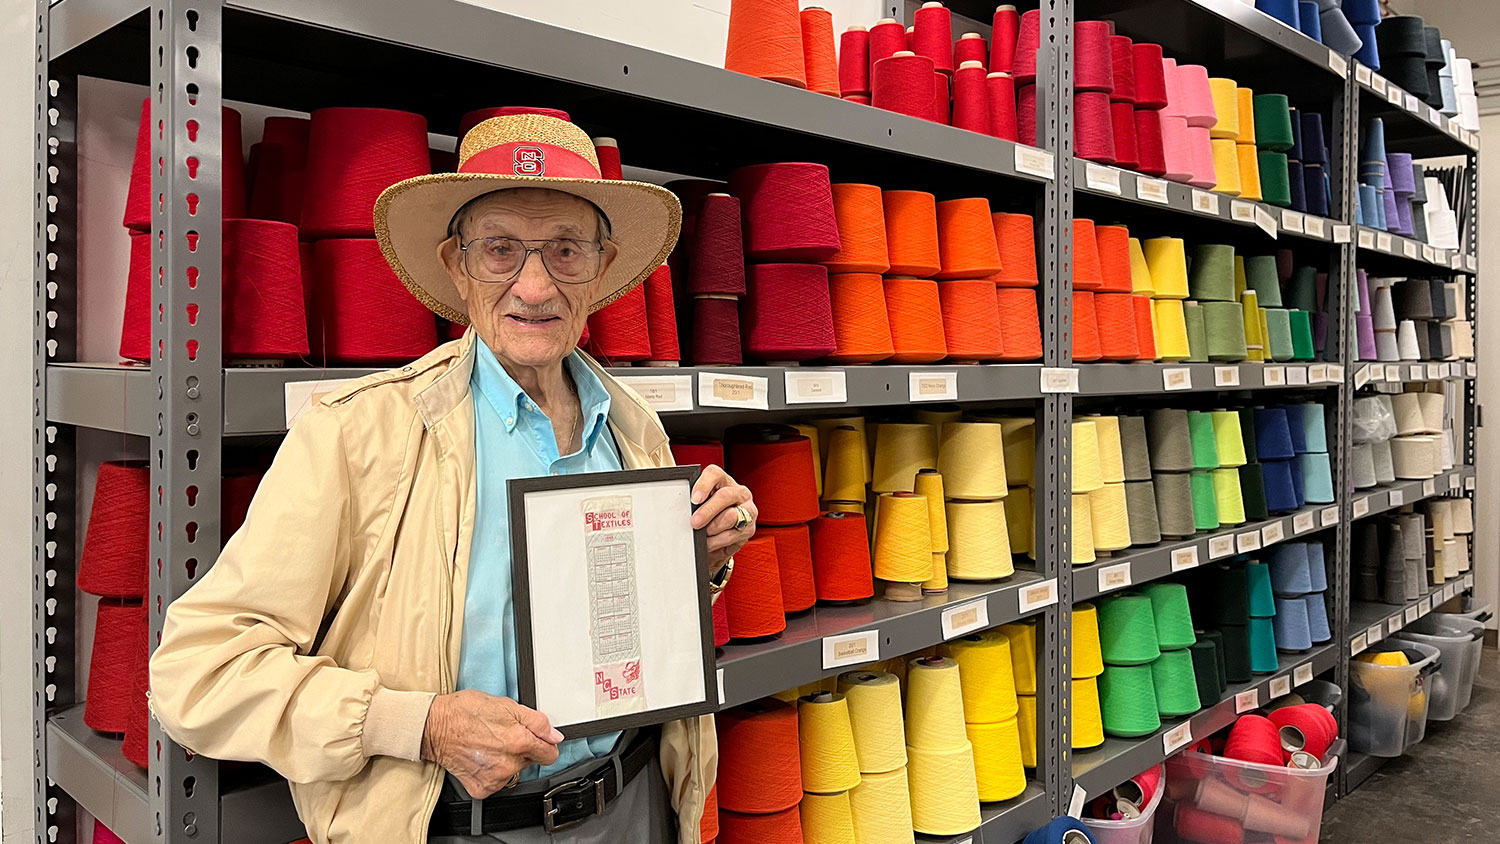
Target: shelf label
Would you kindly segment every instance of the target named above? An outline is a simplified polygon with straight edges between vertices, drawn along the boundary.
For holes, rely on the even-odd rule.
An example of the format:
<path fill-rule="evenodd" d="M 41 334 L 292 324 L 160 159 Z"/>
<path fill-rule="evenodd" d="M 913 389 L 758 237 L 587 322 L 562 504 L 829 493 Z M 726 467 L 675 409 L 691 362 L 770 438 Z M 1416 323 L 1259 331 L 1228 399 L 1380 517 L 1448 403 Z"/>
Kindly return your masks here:
<path fill-rule="evenodd" d="M 1414 622 L 1420 617 L 1419 608 L 1417 605 L 1407 607 L 1404 611 L 1405 622 L 1409 624 Z"/>
<path fill-rule="evenodd" d="M 1351 642 L 1350 653 L 1351 657 L 1359 654 L 1368 648 L 1368 641 L 1366 632 L 1360 632 L 1354 636 Z"/>
<path fill-rule="evenodd" d="M 1304 214 L 1288 209 L 1281 210 L 1281 229 L 1295 233 L 1304 233 Z"/>
<path fill-rule="evenodd" d="M 1039 583 L 1027 585 L 1018 590 L 1018 610 L 1020 614 L 1024 615 L 1049 606 L 1057 602 L 1057 582 L 1054 578 Z"/>
<path fill-rule="evenodd" d="M 1456 117 L 1449 117 L 1445 123 L 1445 128 L 1448 134 L 1455 137 L 1460 137 L 1461 133 L 1460 123 Z"/>
<path fill-rule="evenodd" d="M 1337 504 L 1323 508 L 1320 512 L 1320 526 L 1327 527 L 1338 524 L 1340 517 L 1340 513 Z"/>
<path fill-rule="evenodd" d="M 1474 583 L 1474 577 L 1472 573 L 1464 576 L 1463 584 L 1465 588 L 1472 588 Z"/>
<path fill-rule="evenodd" d="M 330 379 L 326 380 L 290 381 L 283 384 L 285 426 L 289 430 L 299 417 L 316 405 L 324 396 L 337 390 L 356 379 Z M 688 410 L 692 408 L 690 398 Z"/>
<path fill-rule="evenodd" d="M 1220 212 L 1219 197 L 1211 193 L 1196 189 L 1191 190 L 1193 208 L 1196 212 L 1213 216 L 1218 216 Z"/>
<path fill-rule="evenodd" d="M 846 374 L 841 370 L 819 370 L 797 371 L 788 370 L 784 373 L 786 404 L 847 403 Z"/>
<path fill-rule="evenodd" d="M 1430 497 L 1436 495 L 1436 483 L 1434 479 L 1427 479 L 1422 485 L 1423 497 Z"/>
<path fill-rule="evenodd" d="M 1367 365 L 1359 368 L 1355 373 L 1354 380 L 1354 384 L 1357 389 L 1364 387 L 1370 381 L 1370 373 L 1371 367 Z"/>
<path fill-rule="evenodd" d="M 1472 378 L 1477 376 L 1477 364 L 1474 362 L 1467 362 L 1464 364 L 1466 377 Z"/>
<path fill-rule="evenodd" d="M 1307 366 L 1289 366 L 1286 370 L 1286 377 L 1287 385 L 1292 386 L 1304 386 L 1309 383 Z"/>
<path fill-rule="evenodd" d="M 1056 393 L 1079 393 L 1079 372 L 1078 368 L 1044 367 L 1040 369 L 1040 390 L 1043 394 Z"/>
<path fill-rule="evenodd" d="M 1293 531 L 1294 535 L 1298 535 L 1311 531 L 1316 527 L 1315 521 L 1316 513 L 1309 511 L 1296 514 L 1293 518 Z"/>
<path fill-rule="evenodd" d="M 1306 235 L 1320 239 L 1327 239 L 1327 224 L 1324 218 L 1307 214 L 1304 219 L 1304 231 Z"/>
<path fill-rule="evenodd" d="M 1230 205 L 1231 219 L 1237 222 L 1254 224 L 1256 219 L 1255 214 L 1256 207 L 1253 202 L 1242 200 L 1231 200 Z"/>
<path fill-rule="evenodd" d="M 1388 382 L 1399 382 L 1402 380 L 1400 366 L 1396 364 L 1387 364 L 1385 367 L 1385 380 Z"/>
<path fill-rule="evenodd" d="M 1392 85 L 1388 85 L 1386 92 L 1386 99 L 1389 104 L 1401 107 L 1404 102 L 1404 94 L 1398 86 Z"/>
<path fill-rule="evenodd" d="M 1377 232 L 1375 236 L 1376 242 L 1376 250 L 1387 253 L 1392 253 L 1392 236 L 1387 232 Z"/>
<path fill-rule="evenodd" d="M 1356 498 L 1353 502 L 1352 511 L 1353 509 L 1353 518 L 1357 519 L 1363 517 L 1369 513 L 1369 502 L 1368 495 L 1364 497 Z"/>
<path fill-rule="evenodd" d="M 1327 383 L 1342 383 L 1345 378 L 1345 370 L 1343 364 L 1330 364 L 1326 364 L 1326 379 Z"/>
<path fill-rule="evenodd" d="M 1420 247 L 1416 242 L 1403 239 L 1401 246 L 1403 255 L 1410 259 L 1418 259 L 1420 255 Z"/>
<path fill-rule="evenodd" d="M 618 381 L 632 389 L 658 412 L 679 411 L 691 411 L 694 407 L 693 402 L 692 375 L 679 375 L 619 376 Z"/>
<path fill-rule="evenodd" d="M 1291 676 L 1284 674 L 1271 678 L 1268 689 L 1269 696 L 1273 699 L 1281 697 L 1290 693 L 1291 689 Z"/>
<path fill-rule="evenodd" d="M 1164 753 L 1169 756 L 1192 742 L 1192 726 L 1191 721 L 1187 721 L 1170 730 L 1163 735 L 1163 741 Z"/>
<path fill-rule="evenodd" d="M 768 406 L 768 379 L 764 377 L 739 375 L 726 373 L 700 372 L 698 376 L 698 405 L 766 410 Z"/>
<path fill-rule="evenodd" d="M 1332 224 L 1332 241 L 1338 244 L 1345 244 L 1351 241 L 1352 230 L 1349 224 Z"/>
<path fill-rule="evenodd" d="M 1255 225 L 1271 238 L 1276 239 L 1278 235 L 1276 219 L 1272 214 L 1259 204 L 1255 205 Z"/>
<path fill-rule="evenodd" d="M 1276 366 L 1265 366 L 1262 371 L 1262 380 L 1264 386 L 1283 386 L 1286 382 L 1286 367 L 1278 365 Z"/>
<path fill-rule="evenodd" d="M 1366 632 L 1367 641 L 1370 645 L 1374 645 L 1384 638 L 1385 634 L 1383 624 L 1377 624 L 1369 627 Z"/>
<path fill-rule="evenodd" d="M 1235 694 L 1235 710 L 1236 714 L 1241 714 L 1259 708 L 1259 687 Z"/>
<path fill-rule="evenodd" d="M 1458 489 L 1460 482 L 1460 477 L 1457 473 L 1449 474 L 1448 481 L 1448 489 L 1453 490 Z"/>
<path fill-rule="evenodd" d="M 1210 560 L 1214 560 L 1234 554 L 1235 539 L 1233 533 L 1210 537 L 1208 544 L 1208 555 Z"/>
<path fill-rule="evenodd" d="M 1393 635 L 1405 626 L 1405 624 L 1400 613 L 1387 620 L 1386 627 L 1387 635 Z"/>
<path fill-rule="evenodd" d="M 1425 376 L 1425 368 L 1420 364 L 1412 364 L 1409 368 L 1409 380 L 1418 381 L 1424 380 Z"/>
<path fill-rule="evenodd" d="M 1252 530 L 1240 533 L 1235 536 L 1235 545 L 1237 553 L 1245 553 L 1251 551 L 1258 550 L 1261 546 L 1260 532 Z"/>
<path fill-rule="evenodd" d="M 946 641 L 975 630 L 981 630 L 989 627 L 987 597 L 975 600 L 944 609 L 941 615 L 942 638 Z"/>
<path fill-rule="evenodd" d="M 1432 611 L 1432 598 L 1429 596 L 1421 599 L 1418 605 L 1419 615 L 1426 615 Z"/>
<path fill-rule="evenodd" d="M 1468 477 L 1464 479 L 1464 489 L 1467 491 L 1473 491 L 1475 488 L 1476 482 L 1474 477 Z"/>
<path fill-rule="evenodd" d="M 1372 73 L 1371 85 L 1378 94 L 1385 95 L 1388 93 L 1388 81 L 1381 75 Z"/>
<path fill-rule="evenodd" d="M 909 372 L 909 400 L 913 402 L 955 401 L 959 399 L 957 384 L 957 371 L 947 372 Z"/>
<path fill-rule="evenodd" d="M 1444 125 L 1444 118 L 1439 110 L 1436 108 L 1429 106 L 1427 114 L 1428 120 L 1436 126 L 1440 128 Z"/>
<path fill-rule="evenodd" d="M 1373 231 L 1361 229 L 1358 234 L 1357 240 L 1359 248 L 1366 249 L 1373 249 L 1375 242 L 1375 236 Z"/>
<path fill-rule="evenodd" d="M 1051 152 L 1019 144 L 1014 147 L 1014 168 L 1019 173 L 1026 174 L 1049 180 L 1054 179 L 1054 158 Z"/>
<path fill-rule="evenodd" d="M 1328 368 L 1326 364 L 1313 364 L 1308 366 L 1308 373 L 1309 383 L 1315 384 L 1320 383 L 1324 383 L 1328 381 Z"/>
<path fill-rule="evenodd" d="M 1260 534 L 1262 548 L 1285 540 L 1285 530 L 1283 521 L 1279 520 L 1261 528 Z"/>
<path fill-rule="evenodd" d="M 718 701 L 720 706 L 724 705 L 726 701 L 724 686 L 724 669 L 720 667 L 717 671 L 717 679 Z"/>
<path fill-rule="evenodd" d="M 1165 205 L 1170 203 L 1168 192 L 1168 182 L 1160 179 L 1137 176 L 1136 181 L 1136 190 L 1137 198 L 1141 200 Z"/>
<path fill-rule="evenodd" d="M 1327 64 L 1330 69 L 1342 78 L 1347 78 L 1348 72 L 1348 60 L 1342 55 L 1330 50 L 1328 54 Z"/>
<path fill-rule="evenodd" d="M 1192 374 L 1190 368 L 1182 367 L 1163 368 L 1162 374 L 1165 391 L 1192 390 Z"/>
<path fill-rule="evenodd" d="M 1098 584 L 1098 591 L 1102 593 L 1132 585 L 1132 567 L 1130 562 L 1126 562 L 1101 568 L 1097 572 Z"/>
<path fill-rule="evenodd" d="M 852 633 L 824 637 L 822 641 L 823 665 L 824 670 L 880 660 L 879 635 L 878 629 Z"/>
<path fill-rule="evenodd" d="M 1404 107 L 1409 112 L 1420 116 L 1421 103 L 1415 95 L 1407 93 L 1404 98 Z"/>
<path fill-rule="evenodd" d="M 1397 489 L 1391 489 L 1388 494 L 1389 507 L 1398 507 L 1404 505 L 1404 494 L 1403 490 Z"/>
<path fill-rule="evenodd" d="M 1073 818 L 1077 819 L 1081 818 L 1087 799 L 1087 795 L 1082 786 L 1075 782 L 1068 811 L 1068 815 Z"/>
<path fill-rule="evenodd" d="M 1197 544 L 1187 547 L 1174 549 L 1171 555 L 1171 572 L 1176 572 L 1196 567 L 1200 564 Z"/>
<path fill-rule="evenodd" d="M 1120 170 L 1090 162 L 1085 162 L 1085 183 L 1090 188 L 1118 196 L 1122 194 Z"/>
<path fill-rule="evenodd" d="M 1240 370 L 1238 366 L 1215 366 L 1214 371 L 1215 387 L 1237 387 L 1241 385 L 1240 376 Z"/>
<path fill-rule="evenodd" d="M 1355 67 L 1355 74 L 1357 82 L 1368 86 L 1372 84 L 1372 70 L 1367 66 L 1356 62 Z"/>
<path fill-rule="evenodd" d="M 1437 363 L 1428 363 L 1426 366 L 1426 376 L 1428 380 L 1433 380 L 1442 378 L 1444 374 L 1442 365 Z"/>
<path fill-rule="evenodd" d="M 1300 687 L 1311 681 L 1314 676 L 1313 667 L 1311 662 L 1306 662 L 1294 668 L 1293 677 L 1294 686 Z"/>
<path fill-rule="evenodd" d="M 1420 246 L 1423 260 L 1432 263 L 1438 263 L 1437 252 L 1431 245 L 1423 244 Z"/>

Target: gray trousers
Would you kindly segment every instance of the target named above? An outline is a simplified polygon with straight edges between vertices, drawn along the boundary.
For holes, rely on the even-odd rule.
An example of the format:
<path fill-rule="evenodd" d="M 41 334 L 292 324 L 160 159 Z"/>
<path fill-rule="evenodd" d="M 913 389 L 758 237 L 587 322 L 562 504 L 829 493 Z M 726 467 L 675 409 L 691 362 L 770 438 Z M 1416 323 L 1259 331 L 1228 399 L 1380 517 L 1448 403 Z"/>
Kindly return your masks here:
<path fill-rule="evenodd" d="M 675 817 L 671 808 L 659 762 L 654 757 L 625 788 L 602 816 L 594 817 L 579 825 L 555 834 L 549 834 L 540 826 L 478 836 L 433 836 L 428 839 L 433 844 L 568 844 L 673 844 L 676 840 Z M 549 778 L 560 783 L 597 769 L 601 760 L 586 760 Z M 450 799 L 452 788 L 461 796 L 464 790 L 450 774 L 442 799 Z"/>

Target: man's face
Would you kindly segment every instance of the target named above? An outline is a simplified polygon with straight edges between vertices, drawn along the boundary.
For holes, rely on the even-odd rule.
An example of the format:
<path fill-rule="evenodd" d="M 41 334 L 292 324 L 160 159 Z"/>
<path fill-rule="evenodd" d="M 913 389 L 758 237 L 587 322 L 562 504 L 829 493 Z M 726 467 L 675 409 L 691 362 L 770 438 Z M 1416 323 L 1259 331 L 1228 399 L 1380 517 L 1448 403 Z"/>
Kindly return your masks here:
<path fill-rule="evenodd" d="M 467 306 L 471 325 L 501 362 L 524 367 L 545 367 L 561 361 L 576 346 L 600 281 L 618 251 L 613 241 L 605 241 L 595 280 L 580 284 L 558 283 L 549 273 L 539 254 L 528 255 L 519 275 L 507 282 L 479 281 L 468 271 L 461 242 L 479 250 L 478 238 L 503 237 L 532 241 L 568 238 L 592 246 L 598 242 L 599 217 L 593 205 L 571 194 L 547 189 L 522 188 L 499 191 L 481 198 L 459 222 L 458 235 L 439 244 L 439 255 Z"/>

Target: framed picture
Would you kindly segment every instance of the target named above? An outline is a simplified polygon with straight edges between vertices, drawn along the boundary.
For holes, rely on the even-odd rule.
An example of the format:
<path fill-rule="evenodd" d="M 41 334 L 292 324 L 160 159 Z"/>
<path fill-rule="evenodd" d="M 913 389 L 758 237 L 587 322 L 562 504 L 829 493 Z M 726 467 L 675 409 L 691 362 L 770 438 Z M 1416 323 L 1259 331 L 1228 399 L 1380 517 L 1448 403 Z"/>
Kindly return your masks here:
<path fill-rule="evenodd" d="M 691 529 L 691 492 L 700 468 L 689 466 L 508 480 L 513 565 L 512 569 L 520 702 L 546 714 L 553 725 L 571 739 L 709 713 L 718 709 L 705 531 Z"/>

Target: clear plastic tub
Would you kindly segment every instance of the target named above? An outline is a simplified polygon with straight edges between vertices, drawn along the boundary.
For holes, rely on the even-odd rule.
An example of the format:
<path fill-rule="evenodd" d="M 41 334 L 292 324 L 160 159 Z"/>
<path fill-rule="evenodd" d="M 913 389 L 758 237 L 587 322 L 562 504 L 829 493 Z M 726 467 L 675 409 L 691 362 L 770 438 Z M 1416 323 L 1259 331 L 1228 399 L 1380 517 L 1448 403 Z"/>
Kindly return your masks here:
<path fill-rule="evenodd" d="M 1483 645 L 1484 627 L 1481 622 L 1453 614 L 1433 614 L 1420 619 L 1396 634 L 1397 639 L 1424 643 L 1437 648 L 1441 654 L 1441 667 L 1431 678 L 1428 720 L 1450 721 L 1468 706 L 1479 665 Z"/>
<path fill-rule="evenodd" d="M 1085 818 L 1081 820 L 1088 828 L 1097 844 L 1151 844 L 1153 837 L 1154 818 L 1158 808 L 1162 804 L 1165 783 L 1164 778 L 1147 804 L 1141 811 L 1139 817 L 1116 821 Z"/>
<path fill-rule="evenodd" d="M 1156 831 L 1158 844 L 1221 844 L 1226 841 L 1275 841 L 1279 844 L 1314 844 L 1318 841 L 1327 782 L 1337 765 L 1343 742 L 1336 742 L 1317 769 L 1302 769 L 1251 763 L 1187 750 L 1167 760 L 1167 803 L 1159 810 Z"/>
<path fill-rule="evenodd" d="M 1440 667 L 1441 655 L 1437 648 L 1418 642 L 1387 640 L 1376 648 L 1381 651 L 1403 650 L 1407 653 L 1411 664 L 1404 666 L 1385 666 L 1354 660 L 1350 661 L 1349 744 L 1354 750 L 1374 756 L 1390 758 L 1399 756 L 1424 738 L 1428 706 L 1430 701 L 1428 676 Z"/>
<path fill-rule="evenodd" d="M 1462 611 L 1458 615 L 1487 624 L 1493 616 L 1490 604 L 1479 600 L 1473 594 L 1465 593 L 1461 599 Z"/>
<path fill-rule="evenodd" d="M 1336 708 L 1343 696 L 1343 692 L 1338 685 L 1324 680 L 1315 679 L 1297 688 L 1297 692 L 1307 703 L 1315 703 L 1327 708 L 1331 711 Z"/>

